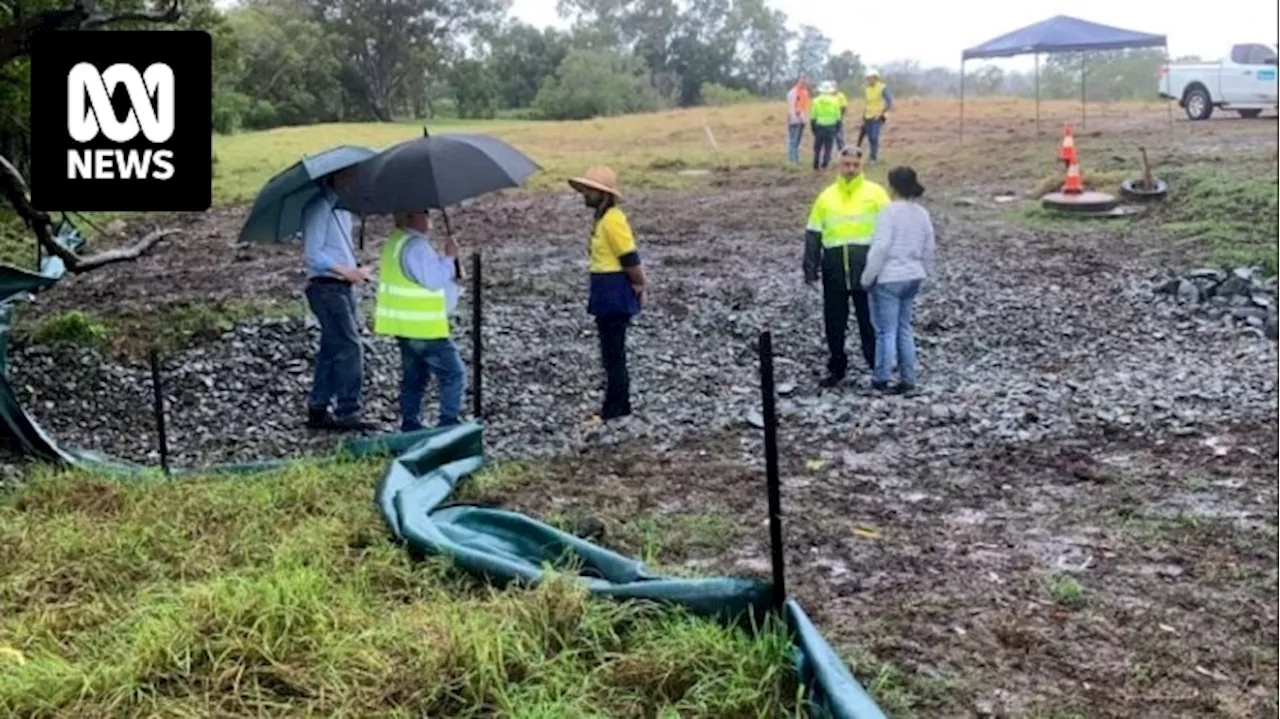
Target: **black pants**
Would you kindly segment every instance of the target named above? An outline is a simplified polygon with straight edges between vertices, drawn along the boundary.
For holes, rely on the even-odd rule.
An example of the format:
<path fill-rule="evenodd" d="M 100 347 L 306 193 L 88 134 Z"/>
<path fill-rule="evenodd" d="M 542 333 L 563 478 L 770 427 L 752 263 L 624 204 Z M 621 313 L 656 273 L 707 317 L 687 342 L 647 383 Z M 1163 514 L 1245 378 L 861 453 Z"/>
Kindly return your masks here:
<path fill-rule="evenodd" d="M 823 296 L 825 333 L 829 351 L 828 369 L 830 376 L 844 378 L 848 369 L 848 359 L 845 348 L 849 315 L 849 305 L 852 300 L 860 338 L 862 354 L 869 369 L 874 369 L 875 353 L 875 332 L 870 313 L 869 294 L 861 288 L 859 281 L 862 263 L 859 261 L 856 273 L 850 272 L 853 290 L 847 289 L 842 277 L 824 277 Z"/>
<path fill-rule="evenodd" d="M 814 134 L 814 150 L 813 169 L 827 168 L 830 163 L 835 136 L 835 125 L 826 126 L 815 124 L 811 128 Z"/>
<path fill-rule="evenodd" d="M 601 358 L 606 377 L 606 388 L 601 418 L 607 420 L 629 415 L 631 411 L 629 396 L 629 379 L 626 354 L 626 332 L 630 322 L 630 316 L 625 314 L 612 314 L 596 318 L 601 351 Z"/>

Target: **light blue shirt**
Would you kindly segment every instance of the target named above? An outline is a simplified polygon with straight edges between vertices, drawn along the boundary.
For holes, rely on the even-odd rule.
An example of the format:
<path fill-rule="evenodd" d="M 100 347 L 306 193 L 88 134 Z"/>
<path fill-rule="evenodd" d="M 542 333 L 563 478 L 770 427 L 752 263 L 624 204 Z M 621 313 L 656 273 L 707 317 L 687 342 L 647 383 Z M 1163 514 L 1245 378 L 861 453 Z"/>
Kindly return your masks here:
<path fill-rule="evenodd" d="M 456 280 L 454 259 L 446 257 L 435 250 L 428 236 L 409 228 L 402 228 L 409 236 L 401 254 L 401 269 L 409 279 L 427 289 L 445 291 L 447 312 L 453 314 L 458 300 L 460 289 Z"/>
<path fill-rule="evenodd" d="M 357 264 L 351 238 L 352 216 L 350 212 L 337 208 L 337 196 L 329 187 L 324 186 L 321 193 L 307 202 L 303 209 L 303 255 L 309 278 L 320 276 L 336 276 L 332 269 L 338 265 L 356 268 Z"/>

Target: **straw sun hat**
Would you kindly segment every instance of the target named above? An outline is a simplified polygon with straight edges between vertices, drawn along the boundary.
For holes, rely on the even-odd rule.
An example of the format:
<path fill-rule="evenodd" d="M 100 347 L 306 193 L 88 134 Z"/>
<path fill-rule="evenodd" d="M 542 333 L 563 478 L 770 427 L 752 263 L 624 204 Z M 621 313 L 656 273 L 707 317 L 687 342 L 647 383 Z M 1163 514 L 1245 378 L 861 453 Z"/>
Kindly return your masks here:
<path fill-rule="evenodd" d="M 621 198 L 618 188 L 616 172 L 606 166 L 594 166 L 587 169 L 583 176 L 568 179 L 568 183 L 572 188 L 581 193 L 589 189 L 600 191 Z"/>

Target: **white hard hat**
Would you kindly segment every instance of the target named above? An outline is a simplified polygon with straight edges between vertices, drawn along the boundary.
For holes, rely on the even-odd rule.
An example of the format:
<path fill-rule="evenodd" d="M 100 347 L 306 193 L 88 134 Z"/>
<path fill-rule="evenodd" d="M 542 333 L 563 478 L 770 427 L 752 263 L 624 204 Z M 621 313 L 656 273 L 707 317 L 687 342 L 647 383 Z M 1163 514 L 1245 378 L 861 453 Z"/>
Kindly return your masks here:
<path fill-rule="evenodd" d="M 881 74 L 878 68 L 872 67 L 867 69 L 866 73 L 866 77 L 880 77 Z"/>
<path fill-rule="evenodd" d="M 835 82 L 828 80 L 822 82 L 819 89 L 821 93 L 834 93 L 837 87 Z"/>

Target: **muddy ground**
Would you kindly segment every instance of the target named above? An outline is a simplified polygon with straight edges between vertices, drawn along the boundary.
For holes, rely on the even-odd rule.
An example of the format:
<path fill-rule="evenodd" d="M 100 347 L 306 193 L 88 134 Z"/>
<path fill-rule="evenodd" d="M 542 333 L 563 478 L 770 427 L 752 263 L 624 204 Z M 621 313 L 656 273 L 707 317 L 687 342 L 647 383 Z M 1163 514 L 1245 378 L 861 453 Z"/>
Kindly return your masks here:
<path fill-rule="evenodd" d="M 491 487 L 486 497 L 574 527 L 604 523 L 604 542 L 643 554 L 670 572 L 766 574 L 768 561 L 758 401 L 755 337 L 772 330 L 778 355 L 780 430 L 790 587 L 893 716 L 1275 716 L 1277 660 L 1277 359 L 1275 343 L 1152 300 L 1152 278 L 1195 265 L 1194 248 L 1167 245 L 1151 221 L 1123 233 L 1102 222 L 1066 230 L 1025 223 L 991 197 L 1020 183 L 1012 169 L 994 164 L 980 172 L 942 160 L 921 170 L 939 236 L 939 278 L 918 306 L 923 395 L 911 398 L 872 398 L 861 375 L 837 391 L 816 388 L 824 360 L 820 300 L 799 283 L 800 228 L 820 179 L 740 170 L 694 192 L 629 192 L 625 203 L 650 270 L 651 298 L 630 339 L 639 425 L 606 446 L 576 427 L 600 398 L 594 338 L 584 311 L 586 213 L 572 194 L 485 199 L 453 214 L 465 244 L 485 252 L 487 444 L 503 459 L 553 453 L 519 484 Z M 326 440 L 300 428 L 312 332 L 299 317 L 216 332 L 170 358 L 175 447 L 186 462 L 301 452 Z M 68 280 L 40 298 L 33 317 L 85 305 L 143 315 L 210 299 L 296 302 L 302 277 L 296 247 L 236 248 L 232 244 L 245 207 L 185 219 L 187 236 L 161 254 L 113 271 Z M 15 386 L 36 415 L 64 440 L 144 461 L 154 457 L 145 369 L 86 351 L 20 344 L 14 349 Z M 1275 150 L 1275 123 L 1222 121 L 1142 140 L 1164 156 L 1235 158 Z M 378 339 L 366 388 L 371 418 L 394 420 L 395 350 Z M 384 225 L 370 231 L 370 260 Z M 78 362 L 71 378 L 56 366 Z"/>

